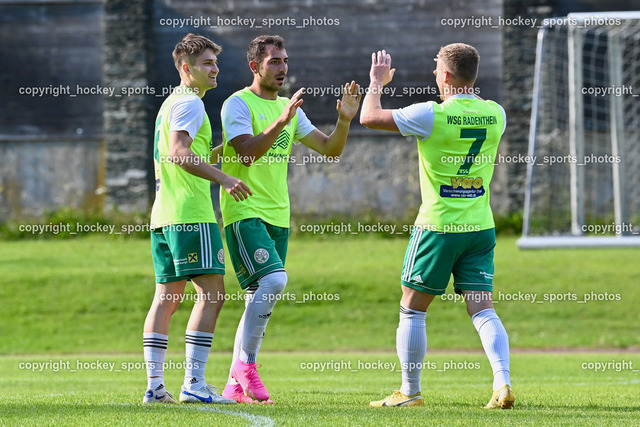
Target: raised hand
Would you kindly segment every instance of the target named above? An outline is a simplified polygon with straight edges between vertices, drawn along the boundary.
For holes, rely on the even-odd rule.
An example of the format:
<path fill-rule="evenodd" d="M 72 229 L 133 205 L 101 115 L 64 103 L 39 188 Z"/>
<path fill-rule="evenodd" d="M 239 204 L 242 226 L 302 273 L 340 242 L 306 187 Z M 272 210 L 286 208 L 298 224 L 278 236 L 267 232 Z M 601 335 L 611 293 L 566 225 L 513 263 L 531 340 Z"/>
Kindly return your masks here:
<path fill-rule="evenodd" d="M 350 83 L 345 83 L 342 100 L 337 100 L 337 104 L 336 109 L 340 117 L 349 121 L 353 119 L 357 113 L 362 95 L 359 90 L 360 86 L 353 81 Z"/>
<path fill-rule="evenodd" d="M 305 88 L 301 88 L 293 94 L 290 100 L 285 107 L 280 117 L 287 123 L 292 120 L 296 113 L 298 108 L 302 105 L 303 101 L 301 97 L 304 92 Z"/>
<path fill-rule="evenodd" d="M 391 82 L 396 69 L 391 69 L 391 56 L 384 50 L 372 54 L 372 63 L 370 71 L 370 79 L 372 83 L 379 83 L 383 86 Z"/>

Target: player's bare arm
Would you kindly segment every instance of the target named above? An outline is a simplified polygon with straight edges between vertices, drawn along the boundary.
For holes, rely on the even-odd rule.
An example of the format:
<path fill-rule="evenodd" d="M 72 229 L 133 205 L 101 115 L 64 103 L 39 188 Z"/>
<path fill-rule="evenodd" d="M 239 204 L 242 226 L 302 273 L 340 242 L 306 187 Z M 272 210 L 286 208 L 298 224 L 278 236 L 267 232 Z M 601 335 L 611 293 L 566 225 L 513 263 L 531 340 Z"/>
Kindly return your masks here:
<path fill-rule="evenodd" d="M 193 141 L 186 131 L 174 131 L 169 134 L 169 144 L 170 160 L 187 172 L 193 175 L 218 183 L 237 201 L 241 201 L 247 199 L 252 193 L 248 186 L 241 180 L 228 175 L 206 162 L 192 151 L 190 147 Z"/>
<path fill-rule="evenodd" d="M 396 70 L 391 68 L 391 56 L 384 50 L 372 54 L 372 63 L 369 76 L 370 80 L 369 90 L 367 92 L 364 99 L 360 117 L 360 123 L 367 128 L 400 132 L 393 118 L 392 110 L 382 108 L 381 101 L 382 88 L 392 80 Z"/>
<path fill-rule="evenodd" d="M 296 113 L 298 108 L 302 105 L 303 101 L 301 98 L 305 88 L 300 88 L 292 97 L 284 109 L 280 117 L 262 132 L 255 136 L 247 134 L 239 135 L 231 140 L 229 143 L 234 149 L 239 157 L 239 160 L 247 167 L 263 156 L 272 146 L 286 125 L 292 120 Z"/>
<path fill-rule="evenodd" d="M 360 93 L 360 86 L 353 81 L 344 85 L 343 95 L 341 100 L 337 100 L 336 109 L 338 113 L 338 119 L 335 127 L 332 133 L 328 136 L 322 132 L 316 129 L 300 140 L 305 145 L 323 155 L 330 157 L 338 157 L 342 154 L 346 141 L 350 127 L 351 122 L 357 113 L 362 95 Z"/>

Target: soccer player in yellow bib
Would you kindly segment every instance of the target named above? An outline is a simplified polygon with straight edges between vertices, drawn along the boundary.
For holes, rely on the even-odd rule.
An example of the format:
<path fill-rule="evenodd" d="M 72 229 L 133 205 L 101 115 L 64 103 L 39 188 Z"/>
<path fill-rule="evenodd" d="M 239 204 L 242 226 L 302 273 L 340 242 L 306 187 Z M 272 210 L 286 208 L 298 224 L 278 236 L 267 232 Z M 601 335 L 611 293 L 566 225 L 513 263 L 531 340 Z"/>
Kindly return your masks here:
<path fill-rule="evenodd" d="M 202 99 L 207 91 L 217 86 L 217 56 L 222 48 L 205 37 L 189 34 L 174 47 L 173 58 L 182 82 L 164 101 L 156 119 L 153 154 L 156 183 L 156 195 L 151 214 L 151 245 L 156 281 L 155 295 L 144 324 L 143 345 L 148 381 L 143 403 L 177 403 L 164 385 L 164 368 L 170 320 L 183 298 L 186 282 L 191 280 L 197 293 L 197 299 L 188 322 L 185 338 L 186 356 L 184 383 L 179 396 L 181 402 L 236 404 L 233 400 L 224 398 L 211 386 L 206 384 L 204 376 L 217 318 L 225 298 L 223 276 L 225 272 L 223 244 L 213 210 L 210 182 L 215 181 L 239 204 L 252 194 L 248 186 L 239 179 L 225 174 L 210 164 L 212 154 L 211 127 Z"/>
<path fill-rule="evenodd" d="M 287 172 L 292 145 L 297 141 L 325 156 L 336 158 L 343 152 L 352 119 L 356 115 L 360 101 L 359 86 L 353 82 L 345 84 L 342 99 L 337 101 L 338 120 L 332 133 L 328 136 L 313 126 L 301 108 L 303 89 L 299 90 L 289 99 L 278 96 L 288 72 L 288 57 L 282 37 L 264 35 L 251 41 L 246 56 L 254 78 L 251 85 L 231 95 L 225 102 L 221 111 L 223 131 L 223 152 L 222 171 L 243 180 L 252 190 L 254 196 L 238 204 L 225 192 L 220 192 L 222 215 L 225 227 L 225 236 L 234 268 L 241 287 L 247 291 L 246 308 L 238 326 L 229 378 L 222 395 L 240 403 L 269 402 L 269 393 L 258 375 L 256 360 L 261 343 L 274 306 L 280 297 L 287 283 L 287 275 L 284 268 L 289 232 L 290 207 L 287 183 Z"/>
<path fill-rule="evenodd" d="M 391 56 L 383 50 L 373 54 L 370 72 L 370 85 L 363 102 L 360 123 L 370 128 L 398 132 L 405 136 L 417 136 L 419 156 L 419 168 L 422 202 L 405 256 L 401 280 L 403 294 L 400 305 L 400 318 L 396 338 L 396 347 L 401 366 L 402 382 L 401 388 L 382 400 L 371 402 L 371 407 L 424 405 L 420 381 L 421 370 L 426 353 L 426 311 L 435 296 L 444 294 L 450 278 L 453 273 L 455 292 L 462 295 L 493 370 L 493 395 L 485 409 L 511 408 L 515 400 L 510 381 L 509 348 L 507 333 L 493 307 L 492 298 L 494 265 L 495 229 L 489 201 L 489 188 L 499 141 L 505 129 L 506 119 L 504 111 L 499 104 L 477 98 L 474 86 L 478 72 L 479 54 L 474 47 L 460 42 L 441 47 L 436 59 L 435 77 L 442 103 L 426 102 L 395 110 L 383 109 L 380 101 L 382 88 L 392 80 L 395 70 L 391 68 Z"/>

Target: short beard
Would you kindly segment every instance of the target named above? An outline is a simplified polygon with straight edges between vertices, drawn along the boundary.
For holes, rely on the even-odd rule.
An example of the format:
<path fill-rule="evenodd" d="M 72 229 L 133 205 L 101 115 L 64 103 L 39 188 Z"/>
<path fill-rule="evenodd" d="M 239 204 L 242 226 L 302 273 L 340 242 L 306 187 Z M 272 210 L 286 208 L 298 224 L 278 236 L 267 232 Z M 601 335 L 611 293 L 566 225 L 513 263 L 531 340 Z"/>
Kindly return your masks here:
<path fill-rule="evenodd" d="M 265 90 L 268 91 L 277 92 L 281 89 L 277 87 L 276 86 L 267 84 L 265 83 L 260 83 L 260 87 Z"/>

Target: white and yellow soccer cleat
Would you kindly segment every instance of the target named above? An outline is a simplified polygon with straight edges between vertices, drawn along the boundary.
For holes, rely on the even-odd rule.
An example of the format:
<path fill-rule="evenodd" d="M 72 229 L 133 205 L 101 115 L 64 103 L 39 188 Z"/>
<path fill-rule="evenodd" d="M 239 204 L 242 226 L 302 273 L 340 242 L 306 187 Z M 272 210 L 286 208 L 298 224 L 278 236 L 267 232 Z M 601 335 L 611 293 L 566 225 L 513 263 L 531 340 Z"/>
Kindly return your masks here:
<path fill-rule="evenodd" d="M 389 407 L 406 406 L 404 407 L 413 406 L 424 406 L 424 400 L 420 392 L 410 396 L 408 396 L 396 389 L 393 394 L 381 400 L 377 401 L 373 401 L 368 404 L 372 407 Z"/>
<path fill-rule="evenodd" d="M 511 409 L 514 405 L 515 400 L 515 396 L 510 386 L 506 385 L 498 390 L 494 391 L 493 395 L 491 399 L 485 407 L 485 409 Z"/>

